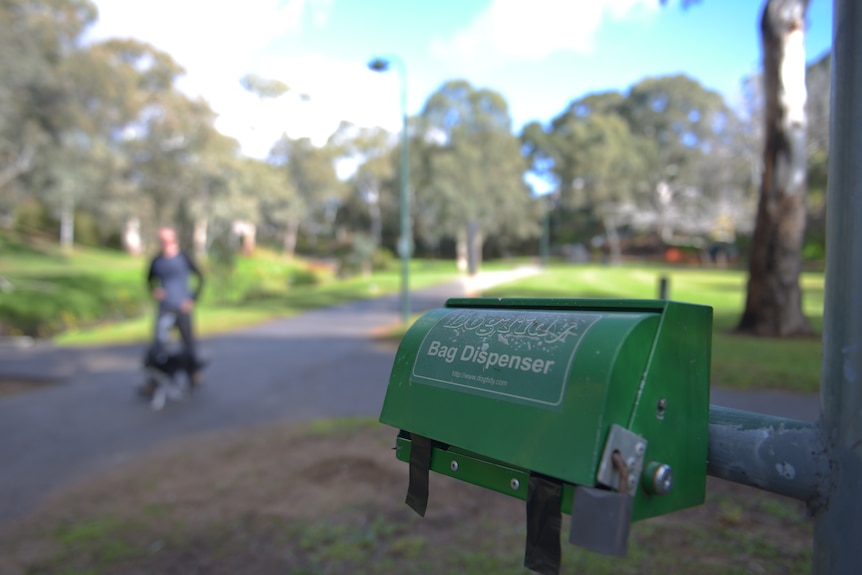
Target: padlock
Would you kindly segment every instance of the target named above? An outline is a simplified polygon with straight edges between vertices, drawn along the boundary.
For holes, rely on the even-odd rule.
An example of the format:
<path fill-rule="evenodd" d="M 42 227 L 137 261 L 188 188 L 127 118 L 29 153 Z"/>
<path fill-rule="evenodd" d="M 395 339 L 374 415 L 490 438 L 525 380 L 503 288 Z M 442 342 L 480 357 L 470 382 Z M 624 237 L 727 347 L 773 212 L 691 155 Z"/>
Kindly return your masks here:
<path fill-rule="evenodd" d="M 586 486 L 576 486 L 572 506 L 572 519 L 569 542 L 598 553 L 619 556 L 625 556 L 627 549 L 627 542 L 635 496 L 643 467 L 643 459 L 648 445 L 645 439 L 618 425 L 612 425 L 603 451 L 596 478 L 596 484 L 605 488 L 597 488 Z"/>
<path fill-rule="evenodd" d="M 632 495 L 615 491 L 583 486 L 576 486 L 571 515 L 571 528 L 569 538 L 569 543 L 600 553 L 617 556 L 626 556 L 627 544 L 634 500 Z"/>

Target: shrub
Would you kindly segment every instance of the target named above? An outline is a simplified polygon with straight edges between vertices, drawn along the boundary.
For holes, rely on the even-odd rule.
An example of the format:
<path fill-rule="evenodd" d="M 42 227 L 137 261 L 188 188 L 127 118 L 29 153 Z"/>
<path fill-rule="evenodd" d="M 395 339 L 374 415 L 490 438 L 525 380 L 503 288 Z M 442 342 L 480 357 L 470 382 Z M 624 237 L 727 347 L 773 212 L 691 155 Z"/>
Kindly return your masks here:
<path fill-rule="evenodd" d="M 34 200 L 30 200 L 18 206 L 15 211 L 14 220 L 14 229 L 19 232 L 24 233 L 28 233 L 54 231 L 54 227 L 51 219 L 43 204 Z"/>
<path fill-rule="evenodd" d="M 68 329 L 77 328 L 100 321 L 122 319 L 139 315 L 149 303 L 144 288 L 133 289 L 126 285 L 117 284 L 89 274 L 45 276 L 38 279 L 9 279 L 10 286 L 0 299 L 0 331 L 37 337 L 50 337 Z"/>
<path fill-rule="evenodd" d="M 237 249 L 233 236 L 226 234 L 221 234 L 215 236 L 207 252 L 207 272 L 210 277 L 208 292 L 216 302 L 229 302 L 242 298 L 241 291 L 234 280 L 234 273 L 237 262 Z"/>
<path fill-rule="evenodd" d="M 372 270 L 377 271 L 386 271 L 394 269 L 398 263 L 394 253 L 388 249 L 383 247 L 378 247 L 373 253 L 371 259 Z"/>
<path fill-rule="evenodd" d="M 318 285 L 322 283 L 322 279 L 317 271 L 310 269 L 298 269 L 290 272 L 288 279 L 288 285 L 294 287 L 299 286 Z"/>
<path fill-rule="evenodd" d="M 375 244 L 373 240 L 366 236 L 357 235 L 353 237 L 351 241 L 345 243 L 339 246 L 336 252 L 338 264 L 338 273 L 339 277 L 351 277 L 363 273 L 370 273 L 373 267 L 373 263 L 375 252 Z"/>
<path fill-rule="evenodd" d="M 76 244 L 94 247 L 101 245 L 101 235 L 98 223 L 95 217 L 90 213 L 82 211 L 76 211 L 74 215 L 74 240 Z"/>

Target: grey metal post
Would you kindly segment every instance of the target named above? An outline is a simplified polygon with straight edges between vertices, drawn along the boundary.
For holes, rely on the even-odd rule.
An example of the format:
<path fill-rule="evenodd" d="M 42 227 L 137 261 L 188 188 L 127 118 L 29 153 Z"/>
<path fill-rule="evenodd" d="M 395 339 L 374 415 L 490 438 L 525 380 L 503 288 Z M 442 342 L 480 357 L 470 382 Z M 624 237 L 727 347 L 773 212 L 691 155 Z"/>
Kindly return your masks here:
<path fill-rule="evenodd" d="M 827 254 L 820 426 L 829 457 L 830 469 L 827 486 L 828 500 L 816 517 L 814 537 L 814 571 L 816 575 L 862 573 L 862 551 L 858 548 L 862 538 L 862 58 L 862 4 L 857 0 L 833 0 L 833 23 L 829 181 L 827 212 Z"/>
<path fill-rule="evenodd" d="M 542 267 L 547 267 L 548 263 L 550 240 L 550 214 L 551 208 L 550 194 L 542 198 L 543 213 L 542 220 L 542 231 L 540 241 L 540 259 Z"/>
<path fill-rule="evenodd" d="M 409 283 L 409 266 L 412 253 L 412 228 L 409 183 L 409 153 L 406 64 L 399 56 L 391 55 L 386 58 L 375 58 L 367 64 L 370 69 L 377 72 L 385 72 L 394 64 L 398 69 L 401 84 L 400 93 L 402 120 L 399 187 L 400 235 L 398 243 L 398 249 L 402 264 L 401 281 L 401 310 L 403 323 L 409 322 L 411 311 Z"/>
<path fill-rule="evenodd" d="M 659 280 L 658 295 L 658 299 L 667 300 L 669 296 L 669 280 L 667 276 L 660 276 Z"/>
<path fill-rule="evenodd" d="M 401 300 L 402 310 L 402 322 L 408 324 L 411 313 L 409 282 L 409 268 L 412 251 L 412 232 L 409 181 L 409 148 L 407 98 L 407 83 L 406 66 L 401 58 L 395 58 L 394 61 L 398 62 L 401 82 L 401 94 L 402 128 L 400 158 L 400 224 L 401 234 L 400 243 L 402 266 Z"/>

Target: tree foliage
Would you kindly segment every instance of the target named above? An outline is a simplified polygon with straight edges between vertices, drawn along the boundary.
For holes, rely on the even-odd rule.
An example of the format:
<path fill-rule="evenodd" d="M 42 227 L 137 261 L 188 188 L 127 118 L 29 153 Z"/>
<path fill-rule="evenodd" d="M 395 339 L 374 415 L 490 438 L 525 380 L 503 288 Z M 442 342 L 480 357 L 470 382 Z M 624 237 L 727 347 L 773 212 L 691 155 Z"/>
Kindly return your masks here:
<path fill-rule="evenodd" d="M 247 74 L 240 79 L 240 84 L 244 89 L 257 95 L 261 98 L 276 98 L 288 92 L 289 88 L 287 84 L 277 79 L 266 78 L 256 74 Z"/>
<path fill-rule="evenodd" d="M 574 101 L 545 127 L 538 123 L 527 124 L 521 134 L 523 149 L 534 173 L 552 183 L 558 209 L 565 213 L 557 222 L 558 236 L 584 240 L 601 232 L 610 244 L 612 255 L 619 256 L 618 229 L 651 229 L 666 244 L 701 245 L 717 217 L 731 211 L 737 220 L 747 215 L 732 209 L 747 192 L 745 164 L 734 157 L 742 143 L 741 123 L 719 95 L 686 76 L 679 75 L 645 79 L 624 92 L 606 92 L 591 94 Z"/>
<path fill-rule="evenodd" d="M 290 234 L 295 235 L 302 224 L 306 232 L 316 242 L 322 236 L 332 233 L 337 212 L 343 200 L 345 189 L 343 184 L 337 177 L 334 165 L 334 150 L 328 147 L 318 148 L 307 138 L 291 139 L 285 135 L 275 145 L 270 154 L 269 161 L 281 168 L 288 184 L 288 188 L 294 191 L 299 201 L 294 202 L 292 206 L 294 210 L 286 224 Z M 289 252 L 296 239 L 285 238 L 285 244 Z"/>
<path fill-rule="evenodd" d="M 398 200 L 398 163 L 400 159 L 395 141 L 396 136 L 379 127 L 361 128 L 344 121 L 330 138 L 328 143 L 332 148 L 338 161 L 354 169 L 346 182 L 348 186 L 340 221 L 356 232 L 368 234 L 374 248 L 383 244 L 384 219 L 388 221 L 390 229 L 397 229 Z"/>
<path fill-rule="evenodd" d="M 477 89 L 464 80 L 454 80 L 446 83 L 430 96 L 424 107 L 419 130 L 414 139 L 419 174 L 414 175 L 416 203 L 415 218 L 425 241 L 433 245 L 445 237 L 466 239 L 468 226 L 477 226 L 483 236 L 491 235 L 517 240 L 537 233 L 537 219 L 523 175 L 526 167 L 517 138 L 511 133 L 511 122 L 506 101 L 500 94 L 488 89 Z"/>
<path fill-rule="evenodd" d="M 400 137 L 382 130 L 343 124 L 323 147 L 306 139 L 280 138 L 265 161 L 243 157 L 237 142 L 219 133 L 209 103 L 185 94 L 176 86 L 184 73 L 182 65 L 157 47 L 134 40 L 84 41 L 86 30 L 96 21 L 97 11 L 90 0 L 0 0 L 0 217 L 0 225 L 9 225 L 25 200 L 47 214 L 50 229 L 70 242 L 76 217 L 85 214 L 96 221 L 103 238 L 120 234 L 133 222 L 148 236 L 160 224 L 179 226 L 185 241 L 202 251 L 231 234 L 235 220 L 242 220 L 291 253 L 298 247 L 329 254 L 349 241 L 395 251 L 398 236 Z M 658 248 L 671 245 L 708 246 L 717 219 L 731 219 L 734 232 L 747 233 L 753 225 L 753 182 L 759 183 L 769 98 L 756 77 L 748 79 L 748 109 L 731 110 L 719 95 L 684 74 L 643 79 L 625 90 L 579 96 L 549 122 L 527 124 L 516 138 L 505 96 L 462 80 L 447 81 L 428 97 L 421 113 L 408 121 L 413 240 L 419 254 L 451 254 L 453 247 L 466 248 L 468 239 L 499 254 L 512 250 L 536 251 L 543 204 L 554 206 L 550 227 L 553 243 L 604 242 L 619 254 L 624 235 L 649 236 Z M 812 205 L 821 205 L 825 191 L 829 68 L 825 57 L 809 73 L 807 154 Z M 278 98 L 290 89 L 286 82 L 249 73 L 237 81 L 260 98 Z M 546 203 L 531 193 L 524 178 L 548 182 L 553 193 Z"/>
<path fill-rule="evenodd" d="M 86 27 L 95 21 L 96 13 L 94 5 L 84 0 L 49 0 L 42 2 L 27 2 L 20 0 L 3 0 L 0 4 L 0 76 L 3 80 L 0 84 L 0 195 L 15 179 L 31 170 L 38 152 L 46 146 L 58 144 L 65 126 L 71 120 L 64 96 L 64 74 L 62 68 L 65 58 L 76 49 L 80 35 Z"/>

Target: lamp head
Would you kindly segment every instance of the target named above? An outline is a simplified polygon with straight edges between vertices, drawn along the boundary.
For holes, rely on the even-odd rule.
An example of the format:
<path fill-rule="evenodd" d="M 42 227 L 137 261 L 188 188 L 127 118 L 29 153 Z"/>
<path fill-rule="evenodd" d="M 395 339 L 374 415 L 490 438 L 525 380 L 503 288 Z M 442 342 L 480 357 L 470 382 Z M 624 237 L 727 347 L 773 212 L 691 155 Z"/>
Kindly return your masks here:
<path fill-rule="evenodd" d="M 380 58 L 375 58 L 368 63 L 368 67 L 372 70 L 378 72 L 384 72 L 388 70 L 390 66 L 390 62 L 388 60 Z"/>

